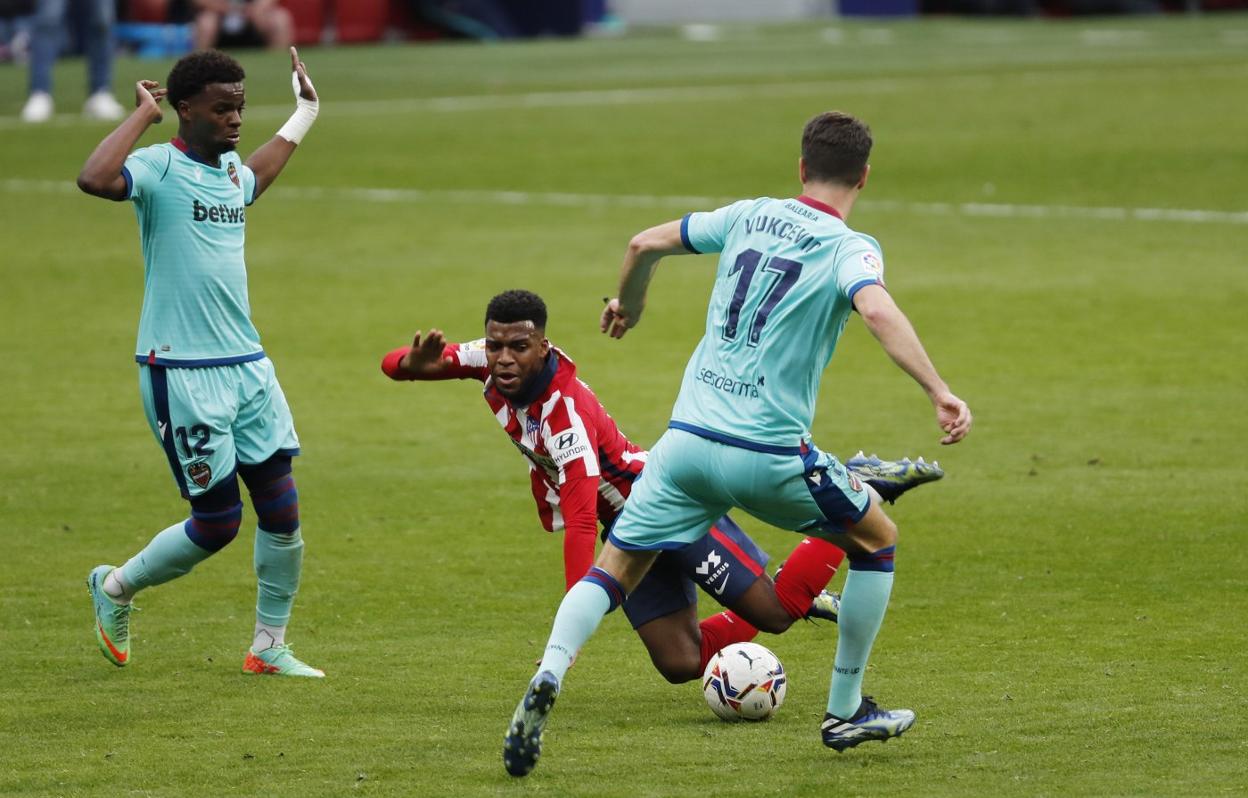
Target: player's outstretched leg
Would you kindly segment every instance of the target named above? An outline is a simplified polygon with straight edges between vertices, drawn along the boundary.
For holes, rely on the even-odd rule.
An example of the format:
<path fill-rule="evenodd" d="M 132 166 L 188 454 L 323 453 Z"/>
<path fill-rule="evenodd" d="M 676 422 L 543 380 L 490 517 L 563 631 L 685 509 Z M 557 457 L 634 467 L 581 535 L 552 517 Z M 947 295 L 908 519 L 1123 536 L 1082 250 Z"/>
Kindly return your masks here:
<path fill-rule="evenodd" d="M 843 463 L 847 468 L 874 488 L 886 502 L 893 503 L 904 493 L 923 484 L 943 478 L 944 472 L 936 461 L 928 463 L 921 457 L 912 462 L 908 457 L 900 461 L 884 461 L 874 454 L 867 456 L 860 450 L 856 455 Z"/>
<path fill-rule="evenodd" d="M 118 603 L 107 594 L 104 588 L 105 579 L 115 568 L 110 565 L 100 565 L 93 569 L 86 578 L 87 586 L 93 602 L 95 621 L 95 634 L 98 646 L 105 657 L 116 666 L 123 667 L 130 662 L 130 648 L 129 619 L 133 606 L 128 603 Z"/>
<path fill-rule="evenodd" d="M 543 731 L 548 715 L 554 704 L 559 690 L 559 679 L 550 671 L 542 671 L 534 677 L 514 713 L 504 740 L 503 759 L 506 770 L 510 775 L 520 777 L 532 771 L 540 757 Z"/>
<path fill-rule="evenodd" d="M 870 696 L 863 696 L 857 712 L 849 719 L 839 718 L 828 712 L 821 726 L 822 737 L 824 745 L 840 752 L 864 742 L 873 740 L 886 741 L 890 738 L 899 736 L 914 725 L 916 715 L 909 709 L 881 710 Z"/>
<path fill-rule="evenodd" d="M 541 734 L 563 679 L 580 649 L 597 628 L 604 616 L 619 606 L 627 596 L 623 587 L 607 570 L 595 566 L 566 593 L 557 612 L 542 658 L 542 668 L 531 681 L 509 724 L 504 741 L 503 760 L 507 772 L 514 776 L 525 776 L 534 769 L 541 752 Z M 647 552 L 640 561 L 644 565 L 635 577 L 638 582 L 655 555 Z M 608 540 L 604 552 L 618 552 Z M 600 562 L 607 556 L 600 554 Z"/>

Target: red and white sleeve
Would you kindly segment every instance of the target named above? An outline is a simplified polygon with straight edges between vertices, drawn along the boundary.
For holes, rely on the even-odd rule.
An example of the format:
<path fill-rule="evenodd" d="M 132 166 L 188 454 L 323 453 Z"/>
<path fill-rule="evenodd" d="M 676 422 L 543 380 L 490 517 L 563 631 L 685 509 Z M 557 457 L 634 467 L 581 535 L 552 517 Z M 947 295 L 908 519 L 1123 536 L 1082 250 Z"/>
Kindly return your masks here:
<path fill-rule="evenodd" d="M 404 371 L 399 364 L 403 357 L 410 351 L 410 347 L 401 347 L 390 352 L 382 360 L 382 370 L 390 379 L 402 381 L 425 380 L 472 379 L 483 381 L 487 378 L 488 372 L 483 339 L 480 340 L 464 343 L 448 343 L 443 351 L 443 357 L 450 361 L 442 372 L 436 376 L 424 376 Z"/>

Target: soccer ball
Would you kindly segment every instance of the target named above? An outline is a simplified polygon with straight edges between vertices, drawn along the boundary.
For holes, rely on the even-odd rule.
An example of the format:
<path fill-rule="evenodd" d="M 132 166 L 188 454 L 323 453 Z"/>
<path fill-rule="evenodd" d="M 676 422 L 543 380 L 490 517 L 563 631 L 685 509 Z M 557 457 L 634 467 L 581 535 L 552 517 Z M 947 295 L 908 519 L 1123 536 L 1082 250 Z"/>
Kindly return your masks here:
<path fill-rule="evenodd" d="M 713 655 L 707 665 L 702 678 L 704 696 L 711 710 L 720 718 L 729 721 L 745 720 L 762 721 L 771 717 L 783 703 L 787 687 L 787 677 L 783 666 L 773 652 L 757 643 L 745 642 L 729 645 Z"/>

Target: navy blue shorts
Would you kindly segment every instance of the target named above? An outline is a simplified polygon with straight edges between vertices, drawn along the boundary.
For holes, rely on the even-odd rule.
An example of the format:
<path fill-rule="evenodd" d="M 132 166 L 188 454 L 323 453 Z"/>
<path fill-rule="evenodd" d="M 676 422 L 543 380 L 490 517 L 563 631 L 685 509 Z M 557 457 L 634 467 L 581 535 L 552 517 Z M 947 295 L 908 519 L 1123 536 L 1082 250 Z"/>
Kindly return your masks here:
<path fill-rule="evenodd" d="M 763 574 L 769 557 L 735 522 L 725 515 L 714 524 L 708 533 L 696 541 L 681 547 L 662 551 L 645 577 L 622 605 L 625 613 L 634 630 L 648 622 L 696 604 L 695 584 L 723 606 L 730 606 Z"/>

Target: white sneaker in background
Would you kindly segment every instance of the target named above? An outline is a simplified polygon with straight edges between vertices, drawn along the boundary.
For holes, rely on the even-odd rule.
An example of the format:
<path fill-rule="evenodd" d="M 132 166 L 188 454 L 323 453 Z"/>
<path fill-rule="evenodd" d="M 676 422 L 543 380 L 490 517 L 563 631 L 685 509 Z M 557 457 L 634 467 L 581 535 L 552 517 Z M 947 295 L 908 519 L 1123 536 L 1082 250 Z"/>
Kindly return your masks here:
<path fill-rule="evenodd" d="M 21 112 L 20 118 L 26 123 L 40 123 L 48 121 L 52 116 L 54 109 L 53 99 L 49 93 L 40 91 L 31 93 Z"/>
<path fill-rule="evenodd" d="M 125 110 L 115 98 L 107 91 L 100 91 L 91 95 L 86 101 L 83 108 L 83 115 L 89 119 L 111 121 L 120 119 L 125 115 Z"/>

